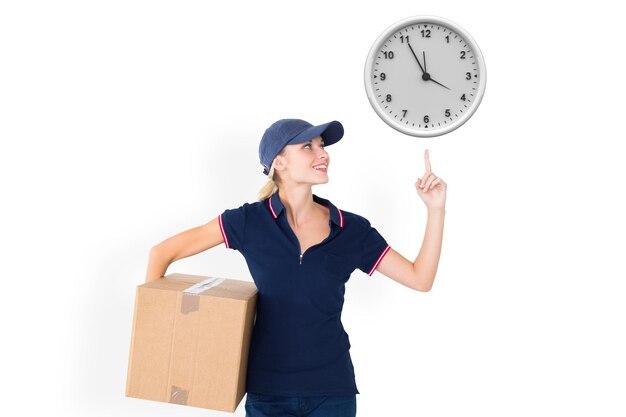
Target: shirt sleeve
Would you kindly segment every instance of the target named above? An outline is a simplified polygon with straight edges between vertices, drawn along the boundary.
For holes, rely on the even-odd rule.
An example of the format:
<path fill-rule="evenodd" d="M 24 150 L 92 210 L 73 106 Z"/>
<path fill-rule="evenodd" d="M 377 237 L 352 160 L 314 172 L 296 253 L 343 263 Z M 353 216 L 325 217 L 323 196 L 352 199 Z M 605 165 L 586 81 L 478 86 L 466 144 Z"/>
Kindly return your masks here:
<path fill-rule="evenodd" d="M 358 268 L 364 272 L 371 276 L 389 250 L 390 248 L 386 241 L 374 227 L 373 228 L 368 220 L 365 219 L 366 229 L 363 240 L 362 253 L 360 262 Z"/>
<path fill-rule="evenodd" d="M 240 251 L 244 244 L 245 229 L 246 223 L 246 214 L 245 205 L 232 209 L 227 209 L 218 216 L 220 228 L 226 248 Z"/>

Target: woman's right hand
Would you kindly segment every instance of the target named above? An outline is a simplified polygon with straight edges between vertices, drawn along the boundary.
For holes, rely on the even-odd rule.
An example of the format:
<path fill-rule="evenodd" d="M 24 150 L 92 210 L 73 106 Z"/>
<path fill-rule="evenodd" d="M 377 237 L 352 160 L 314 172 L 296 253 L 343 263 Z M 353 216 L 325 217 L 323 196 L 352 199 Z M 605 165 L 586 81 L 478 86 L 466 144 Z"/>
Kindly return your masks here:
<path fill-rule="evenodd" d="M 174 235 L 155 246 L 151 249 L 146 277 L 146 283 L 163 277 L 165 274 L 169 265 L 177 260 L 191 256 L 216 246 L 224 242 L 219 223 L 219 216 L 205 224 Z"/>

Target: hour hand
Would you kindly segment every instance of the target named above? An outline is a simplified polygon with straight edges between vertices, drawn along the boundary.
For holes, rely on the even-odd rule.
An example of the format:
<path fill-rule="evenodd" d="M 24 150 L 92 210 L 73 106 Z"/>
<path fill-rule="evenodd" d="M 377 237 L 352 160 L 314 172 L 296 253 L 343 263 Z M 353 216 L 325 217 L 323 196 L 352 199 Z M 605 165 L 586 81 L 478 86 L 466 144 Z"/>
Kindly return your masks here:
<path fill-rule="evenodd" d="M 423 74 L 425 73 L 425 71 L 416 55 L 412 47 L 411 47 L 410 43 L 407 42 L 408 45 L 419 66 Z"/>
<path fill-rule="evenodd" d="M 422 79 L 425 81 L 432 81 L 441 86 L 449 90 L 451 89 L 448 87 L 433 79 L 428 72 L 425 72 L 426 68 L 426 62 L 425 51 L 423 51 L 424 72 Z"/>

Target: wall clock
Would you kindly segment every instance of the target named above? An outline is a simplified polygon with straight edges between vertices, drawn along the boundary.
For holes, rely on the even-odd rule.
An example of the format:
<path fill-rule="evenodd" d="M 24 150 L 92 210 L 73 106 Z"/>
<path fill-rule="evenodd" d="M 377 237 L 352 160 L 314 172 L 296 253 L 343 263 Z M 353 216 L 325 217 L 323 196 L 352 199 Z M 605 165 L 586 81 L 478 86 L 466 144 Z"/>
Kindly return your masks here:
<path fill-rule="evenodd" d="M 486 85 L 486 70 L 483 56 L 474 39 L 459 25 L 441 17 L 431 16 L 415 16 L 397 22 L 386 29 L 373 44 L 367 57 L 364 74 L 365 87 L 368 99 L 376 112 L 388 125 L 405 134 L 420 137 L 431 137 L 446 134 L 460 127 L 474 114 L 482 99 Z"/>

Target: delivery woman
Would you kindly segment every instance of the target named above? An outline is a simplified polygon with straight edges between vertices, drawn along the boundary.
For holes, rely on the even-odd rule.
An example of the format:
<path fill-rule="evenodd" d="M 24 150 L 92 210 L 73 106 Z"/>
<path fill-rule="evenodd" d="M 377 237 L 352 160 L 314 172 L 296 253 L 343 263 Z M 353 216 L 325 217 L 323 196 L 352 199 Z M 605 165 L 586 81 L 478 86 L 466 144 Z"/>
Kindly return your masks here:
<path fill-rule="evenodd" d="M 246 417 L 294 415 L 312 417 L 352 417 L 356 415 L 356 386 L 354 368 L 349 354 L 350 342 L 340 320 L 344 300 L 345 284 L 356 267 L 371 276 L 375 270 L 413 290 L 429 291 L 433 284 L 440 256 L 445 213 L 446 183 L 432 173 L 427 149 L 425 153 L 426 172 L 416 183 L 417 192 L 427 206 L 428 214 L 425 236 L 418 256 L 413 263 L 392 249 L 368 220 L 357 214 L 342 210 L 329 201 L 312 193 L 312 185 L 327 183 L 330 158 L 325 148 L 339 141 L 344 135 L 343 125 L 335 121 L 316 126 L 299 119 L 281 119 L 265 130 L 259 146 L 259 157 L 269 181 L 260 192 L 258 201 L 227 210 L 206 224 L 173 236 L 151 249 L 146 281 L 163 277 L 170 263 L 224 243 L 226 248 L 239 251 L 244 257 L 258 290 L 256 320 L 253 331 L 248 359 Z M 382 165 L 370 158 L 367 163 Z"/>

